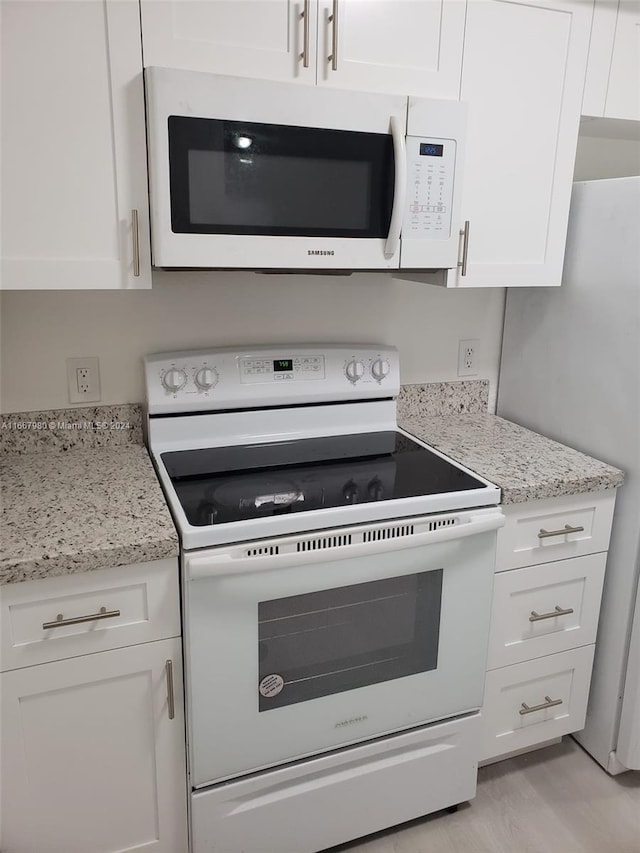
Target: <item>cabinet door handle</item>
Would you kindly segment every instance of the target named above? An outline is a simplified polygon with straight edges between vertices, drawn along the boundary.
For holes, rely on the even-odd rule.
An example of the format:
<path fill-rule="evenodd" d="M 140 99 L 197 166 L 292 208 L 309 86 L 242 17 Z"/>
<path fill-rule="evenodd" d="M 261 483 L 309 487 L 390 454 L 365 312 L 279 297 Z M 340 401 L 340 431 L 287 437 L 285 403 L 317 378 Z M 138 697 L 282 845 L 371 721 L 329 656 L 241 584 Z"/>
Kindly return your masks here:
<path fill-rule="evenodd" d="M 133 249 L 133 273 L 134 277 L 140 277 L 140 255 L 139 232 L 139 224 L 138 209 L 132 209 L 131 214 L 132 239 Z"/>
<path fill-rule="evenodd" d="M 554 611 L 542 614 L 538 614 L 537 612 L 532 610 L 528 620 L 531 622 L 535 622 L 551 618 L 572 614 L 574 611 L 573 607 L 564 609 L 556 605 Z"/>
<path fill-rule="evenodd" d="M 332 24 L 332 53 L 328 57 L 333 71 L 337 71 L 338 65 L 338 0 L 333 0 L 332 7 L 332 14 L 328 17 L 328 21 Z"/>
<path fill-rule="evenodd" d="M 573 527 L 569 525 L 565 525 L 563 529 L 551 531 L 547 531 L 542 527 L 537 535 L 539 539 L 543 539 L 558 536 L 563 536 L 572 533 L 584 532 L 584 526 L 577 526 Z"/>
<path fill-rule="evenodd" d="M 462 260 L 458 262 L 458 265 L 461 269 L 461 276 L 466 276 L 467 272 L 467 265 L 468 249 L 470 225 L 469 220 L 466 220 L 463 229 L 460 230 L 460 234 L 463 238 Z"/>
<path fill-rule="evenodd" d="M 521 708 L 519 711 L 519 715 L 524 715 L 547 709 L 556 706 L 563 704 L 563 700 L 559 699 L 553 700 L 549 696 L 545 696 L 545 702 L 534 706 L 528 706 L 525 702 L 521 703 Z"/>
<path fill-rule="evenodd" d="M 99 612 L 79 617 L 65 618 L 61 613 L 57 615 L 56 620 L 43 623 L 42 628 L 45 630 L 52 628 L 74 625 L 82 623 L 117 617 L 120 616 L 121 611 L 119 609 L 110 611 L 107 611 L 105 607 L 101 607 Z"/>
<path fill-rule="evenodd" d="M 309 68 L 309 50 L 310 28 L 309 14 L 310 12 L 310 0 L 304 0 L 304 5 L 303 10 L 300 16 L 303 20 L 303 50 L 300 56 L 303 62 L 303 68 Z"/>
<path fill-rule="evenodd" d="M 167 659 L 165 663 L 165 671 L 167 691 L 168 716 L 170 720 L 173 720 L 175 716 L 175 704 L 173 678 L 173 667 L 172 660 Z"/>

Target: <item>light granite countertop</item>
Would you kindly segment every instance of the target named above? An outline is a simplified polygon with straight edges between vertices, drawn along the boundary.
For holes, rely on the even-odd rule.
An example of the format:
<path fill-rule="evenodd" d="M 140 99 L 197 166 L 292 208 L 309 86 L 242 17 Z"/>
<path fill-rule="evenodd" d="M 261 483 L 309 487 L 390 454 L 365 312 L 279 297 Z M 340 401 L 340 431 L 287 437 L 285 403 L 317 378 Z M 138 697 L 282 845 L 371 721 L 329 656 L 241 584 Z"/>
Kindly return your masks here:
<path fill-rule="evenodd" d="M 617 487 L 622 484 L 625 475 L 620 470 L 498 416 L 485 413 L 470 413 L 442 415 L 410 414 L 406 412 L 399 418 L 399 426 L 492 482 L 502 490 L 502 504 L 509 504 L 564 495 L 571 495 Z"/>
<path fill-rule="evenodd" d="M 140 406 L 129 405 L 7 415 L 1 417 L 0 452 L 0 584 L 124 565 L 179 555 L 177 534 L 149 456 L 142 443 Z M 398 425 L 502 488 L 502 504 L 615 488 L 624 481 L 622 471 L 510 422 L 486 412 L 488 388 L 486 380 L 404 386 L 398 399 Z M 11 425 L 51 421 L 48 429 L 16 429 Z"/>
<path fill-rule="evenodd" d="M 0 484 L 2 504 L 0 539 L 0 584 L 144 562 L 178 555 L 178 537 L 161 489 L 145 447 L 136 443 L 121 443 L 108 446 L 76 447 L 65 452 L 54 449 L 19 454 L 11 453 L 0 455 Z"/>

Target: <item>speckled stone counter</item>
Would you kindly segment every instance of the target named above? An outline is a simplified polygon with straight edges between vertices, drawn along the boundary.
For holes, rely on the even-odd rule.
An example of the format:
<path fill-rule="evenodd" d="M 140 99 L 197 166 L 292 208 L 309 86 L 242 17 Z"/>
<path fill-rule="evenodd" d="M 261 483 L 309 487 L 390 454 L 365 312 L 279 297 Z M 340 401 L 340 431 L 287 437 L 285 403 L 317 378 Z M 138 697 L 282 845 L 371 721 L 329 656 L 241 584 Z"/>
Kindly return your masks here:
<path fill-rule="evenodd" d="M 53 449 L 21 454 L 13 453 L 0 455 L 0 485 L 2 504 L 0 528 L 0 584 L 143 562 L 178 555 L 178 537 L 146 449 L 140 443 L 116 443 L 100 447 L 74 447 L 64 452 Z"/>
<path fill-rule="evenodd" d="M 499 486 L 502 491 L 502 503 L 507 504 L 613 488 L 622 484 L 625 475 L 620 470 L 497 416 L 485 413 L 444 415 L 414 414 L 407 406 L 398 422 L 402 428 Z"/>

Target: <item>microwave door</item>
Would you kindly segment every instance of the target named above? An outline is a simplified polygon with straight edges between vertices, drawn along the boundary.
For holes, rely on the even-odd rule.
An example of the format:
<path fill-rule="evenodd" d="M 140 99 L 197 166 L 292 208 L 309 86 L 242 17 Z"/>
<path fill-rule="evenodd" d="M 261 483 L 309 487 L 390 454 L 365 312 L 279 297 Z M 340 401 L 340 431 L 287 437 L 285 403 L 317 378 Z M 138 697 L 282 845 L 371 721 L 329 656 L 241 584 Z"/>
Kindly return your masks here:
<path fill-rule="evenodd" d="M 285 247 L 292 246 L 304 253 L 296 258 L 301 266 L 314 266 L 307 259 L 328 259 L 330 266 L 339 265 L 344 254 L 344 266 L 358 265 L 358 253 L 344 253 L 343 240 L 358 248 L 361 241 L 387 241 L 393 219 L 395 239 L 384 254 L 391 259 L 397 251 L 402 209 L 395 202 L 395 152 L 391 134 L 171 116 L 168 123 L 171 202 L 171 227 L 174 234 L 217 237 L 216 246 L 223 266 L 225 256 L 233 266 L 238 250 L 243 264 L 251 260 L 254 238 L 261 238 L 254 263 L 279 266 L 282 260 L 290 263 Z M 407 186 L 403 178 L 400 196 Z"/>
<path fill-rule="evenodd" d="M 169 71 L 165 69 L 147 69 L 160 74 L 150 77 L 149 115 L 153 253 L 155 266 L 176 267 L 275 269 L 391 269 L 399 267 L 399 240 L 407 173 L 403 160 L 407 97 L 370 95 L 351 92 L 318 92 L 298 86 Z M 174 74 L 188 90 L 184 97 L 177 95 Z M 192 93 L 207 83 L 211 88 L 207 98 Z M 264 98 L 256 103 L 256 91 L 264 92 Z"/>

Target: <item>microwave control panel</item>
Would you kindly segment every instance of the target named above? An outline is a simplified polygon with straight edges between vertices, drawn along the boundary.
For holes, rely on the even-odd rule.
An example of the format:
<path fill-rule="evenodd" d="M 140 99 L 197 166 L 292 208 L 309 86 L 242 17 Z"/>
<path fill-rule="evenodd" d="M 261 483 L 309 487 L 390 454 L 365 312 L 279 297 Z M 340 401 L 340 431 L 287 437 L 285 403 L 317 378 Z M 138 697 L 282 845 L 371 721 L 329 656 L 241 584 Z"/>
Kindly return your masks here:
<path fill-rule="evenodd" d="M 456 141 L 452 139 L 417 137 L 408 136 L 406 140 L 407 150 L 407 191 L 403 230 L 403 238 L 418 237 L 422 239 L 448 239 L 451 235 L 455 164 L 456 160 Z"/>

